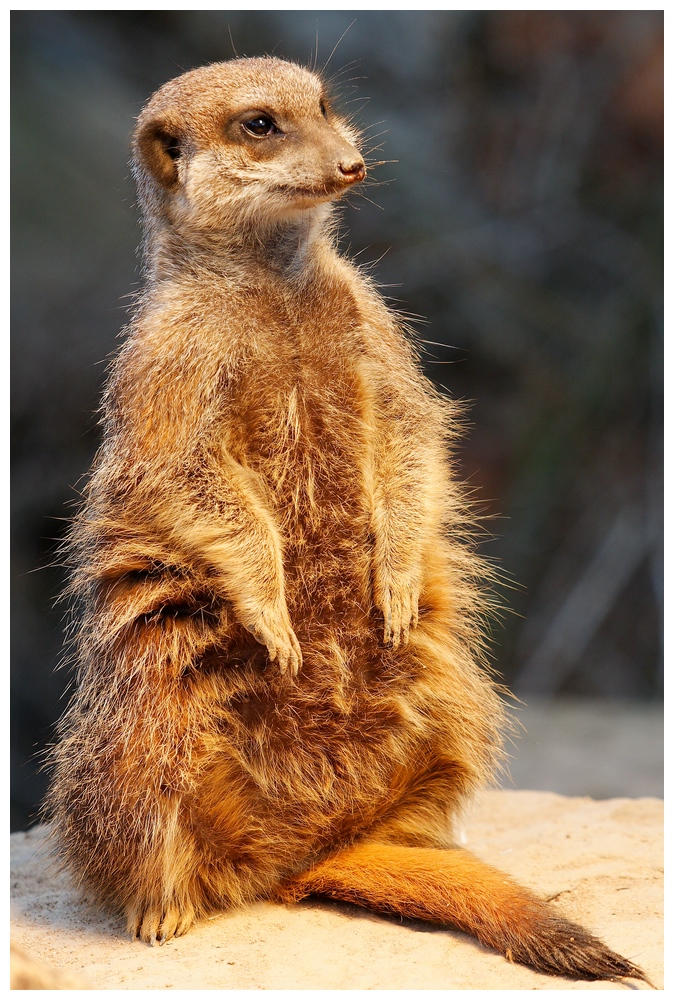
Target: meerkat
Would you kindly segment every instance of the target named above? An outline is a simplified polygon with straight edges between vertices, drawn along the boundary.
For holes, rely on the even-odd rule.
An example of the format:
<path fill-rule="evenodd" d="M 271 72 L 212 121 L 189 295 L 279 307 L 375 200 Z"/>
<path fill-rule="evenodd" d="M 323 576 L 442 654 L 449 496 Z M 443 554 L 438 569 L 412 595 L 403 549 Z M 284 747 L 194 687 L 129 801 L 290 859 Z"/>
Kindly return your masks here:
<path fill-rule="evenodd" d="M 257 900 L 295 901 L 313 893 L 464 930 L 509 958 L 546 972 L 586 979 L 646 978 L 642 971 L 506 876 L 455 844 L 451 819 L 498 765 L 506 713 L 485 659 L 485 568 L 467 537 L 467 509 L 452 458 L 462 412 L 425 379 L 404 326 L 365 275 L 337 251 L 331 221 L 332 204 L 367 175 L 357 132 L 334 108 L 319 74 L 266 56 L 214 64 L 184 74 L 160 88 L 137 118 L 132 160 L 145 227 L 145 282 L 123 345 L 112 366 L 102 405 L 103 439 L 68 540 L 78 688 L 62 722 L 47 807 L 64 862 L 104 901 L 126 914 L 130 934 L 154 945 L 184 933 L 200 917 Z"/>

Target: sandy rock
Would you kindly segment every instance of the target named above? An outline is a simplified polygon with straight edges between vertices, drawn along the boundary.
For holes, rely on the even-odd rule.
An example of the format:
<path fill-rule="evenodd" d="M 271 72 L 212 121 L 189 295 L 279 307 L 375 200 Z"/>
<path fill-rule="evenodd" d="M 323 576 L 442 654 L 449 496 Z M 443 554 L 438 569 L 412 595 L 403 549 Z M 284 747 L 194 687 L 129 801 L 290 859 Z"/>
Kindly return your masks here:
<path fill-rule="evenodd" d="M 12 942 L 10 946 L 10 990 L 52 990 L 89 989 L 88 984 L 81 978 L 51 967 L 40 961 L 29 956 Z"/>
<path fill-rule="evenodd" d="M 155 948 L 127 939 L 122 918 L 103 911 L 63 873 L 57 873 L 49 856 L 45 826 L 12 835 L 12 938 L 35 963 L 42 963 L 95 989 L 359 990 L 502 989 L 634 989 L 636 984 L 588 983 L 550 977 L 510 963 L 464 934 L 430 926 L 417 921 L 384 918 L 352 906 L 311 899 L 295 906 L 262 903 L 205 921 L 177 940 Z M 611 799 L 567 798 L 547 792 L 489 791 L 480 795 L 465 818 L 462 834 L 463 845 L 519 879 L 643 968 L 657 986 L 663 986 L 663 802 L 658 799 Z"/>

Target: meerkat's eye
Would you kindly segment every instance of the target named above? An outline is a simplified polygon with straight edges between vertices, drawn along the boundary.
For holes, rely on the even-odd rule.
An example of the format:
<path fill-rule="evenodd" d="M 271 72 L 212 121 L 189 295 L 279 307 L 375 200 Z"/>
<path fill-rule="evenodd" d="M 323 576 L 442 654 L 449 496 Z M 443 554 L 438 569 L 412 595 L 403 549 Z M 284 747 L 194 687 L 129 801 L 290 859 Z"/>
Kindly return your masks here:
<path fill-rule="evenodd" d="M 327 111 L 326 106 L 323 100 L 321 100 L 319 105 L 322 116 L 327 119 Z"/>
<path fill-rule="evenodd" d="M 270 135 L 279 131 L 272 120 L 267 116 L 261 115 L 253 119 L 243 123 L 243 127 L 248 133 L 257 137 L 264 137 Z"/>
<path fill-rule="evenodd" d="M 163 141 L 165 151 L 172 160 L 177 160 L 181 155 L 181 149 L 179 139 L 176 137 L 167 135 Z"/>

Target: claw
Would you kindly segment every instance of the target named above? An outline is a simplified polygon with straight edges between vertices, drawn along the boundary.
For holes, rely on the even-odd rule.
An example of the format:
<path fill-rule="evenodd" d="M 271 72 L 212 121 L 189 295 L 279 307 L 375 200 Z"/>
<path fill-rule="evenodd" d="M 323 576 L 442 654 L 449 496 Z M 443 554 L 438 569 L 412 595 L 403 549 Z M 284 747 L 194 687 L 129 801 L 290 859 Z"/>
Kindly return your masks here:
<path fill-rule="evenodd" d="M 280 673 L 284 674 L 289 671 L 293 675 L 298 674 L 302 661 L 301 648 L 290 623 L 287 612 L 282 612 L 273 611 L 263 612 L 257 622 L 247 626 L 258 642 L 267 648 L 268 657 L 270 662 L 277 661 Z"/>
<path fill-rule="evenodd" d="M 406 584 L 404 578 L 398 587 L 391 586 L 384 588 L 381 600 L 376 603 L 384 618 L 383 641 L 384 645 L 396 649 L 409 643 L 410 631 L 418 625 L 418 595 L 416 591 L 416 585 L 411 581 Z"/>
<path fill-rule="evenodd" d="M 133 940 L 138 938 L 152 947 L 161 946 L 178 934 L 184 934 L 194 922 L 194 910 L 190 902 L 182 900 L 180 904 L 174 901 L 166 905 L 155 905 L 148 903 L 144 906 L 131 906 L 128 915 L 128 927 L 131 931 Z"/>

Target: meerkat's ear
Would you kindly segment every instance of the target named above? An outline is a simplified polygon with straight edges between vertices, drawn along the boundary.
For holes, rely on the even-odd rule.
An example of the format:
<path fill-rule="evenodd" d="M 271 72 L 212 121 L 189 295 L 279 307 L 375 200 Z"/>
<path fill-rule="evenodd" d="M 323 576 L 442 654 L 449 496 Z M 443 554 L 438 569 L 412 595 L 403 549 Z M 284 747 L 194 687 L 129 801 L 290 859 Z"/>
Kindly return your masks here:
<path fill-rule="evenodd" d="M 141 163 L 163 187 L 169 190 L 175 187 L 178 181 L 178 162 L 184 150 L 184 140 L 178 129 L 166 120 L 154 118 L 142 124 L 136 134 L 136 157 Z"/>

